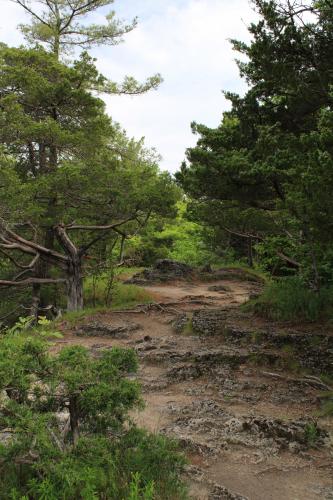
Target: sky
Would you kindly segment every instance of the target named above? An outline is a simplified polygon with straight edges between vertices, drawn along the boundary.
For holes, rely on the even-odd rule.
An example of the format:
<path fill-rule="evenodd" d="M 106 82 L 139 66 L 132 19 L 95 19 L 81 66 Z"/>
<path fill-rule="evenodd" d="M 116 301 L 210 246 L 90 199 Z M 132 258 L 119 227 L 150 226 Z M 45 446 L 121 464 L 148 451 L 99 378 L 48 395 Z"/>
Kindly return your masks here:
<path fill-rule="evenodd" d="M 186 148 L 193 146 L 198 138 L 192 134 L 190 126 L 192 120 L 214 128 L 219 124 L 223 111 L 229 109 L 229 104 L 223 96 L 222 89 L 243 94 L 246 88 L 245 82 L 240 79 L 235 59 L 239 56 L 232 50 L 229 39 L 234 38 L 244 41 L 249 41 L 247 26 L 256 18 L 248 0 L 141 0 L 137 2 L 130 0 L 115 0 L 113 7 L 120 19 L 130 20 L 137 15 L 139 26 L 125 37 L 124 43 L 114 47 L 100 47 L 90 51 L 97 59 L 97 66 L 102 73 L 114 81 L 121 81 L 126 74 L 141 80 L 156 73 L 161 73 L 164 81 L 158 90 L 139 96 L 109 96 L 105 98 L 108 113 L 125 129 L 130 137 L 140 138 L 145 137 L 146 146 L 155 148 L 162 157 L 161 168 L 173 172 L 177 171 L 185 157 Z M 23 39 L 16 25 L 27 20 L 22 8 L 9 0 L 0 0 L 1 11 L 0 26 L 0 40 L 10 45 L 20 45 Z M 92 20 L 96 22 L 103 22 L 106 11 L 102 9 Z"/>

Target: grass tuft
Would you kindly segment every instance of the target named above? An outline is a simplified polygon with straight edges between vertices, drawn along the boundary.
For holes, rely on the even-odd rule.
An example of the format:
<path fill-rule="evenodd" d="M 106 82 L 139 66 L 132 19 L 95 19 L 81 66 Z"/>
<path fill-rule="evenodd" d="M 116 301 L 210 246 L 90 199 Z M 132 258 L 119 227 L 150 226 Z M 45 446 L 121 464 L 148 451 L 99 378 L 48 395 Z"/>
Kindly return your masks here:
<path fill-rule="evenodd" d="M 144 289 L 135 285 L 126 285 L 120 282 L 115 282 L 112 287 L 111 298 L 109 305 L 105 305 L 105 291 L 106 283 L 101 280 L 97 284 L 93 292 L 89 287 L 86 287 L 85 292 L 85 305 L 84 310 L 64 313 L 64 318 L 71 323 L 75 323 L 75 322 L 98 313 L 103 314 L 113 310 L 124 310 L 133 308 L 140 304 L 148 304 L 154 301 L 153 297 Z M 94 293 L 94 297 L 92 297 L 92 293 Z"/>
<path fill-rule="evenodd" d="M 142 288 L 136 285 L 127 285 L 120 283 L 115 283 L 112 296 L 111 309 L 127 309 L 135 306 L 139 304 L 147 304 L 153 302 L 153 298 L 149 292 Z"/>
<path fill-rule="evenodd" d="M 327 320 L 333 318 L 333 292 L 332 288 L 324 288 L 320 291 L 316 292 L 306 287 L 300 279 L 296 278 L 283 278 L 268 284 L 260 297 L 248 303 L 244 308 L 250 310 L 268 319 L 287 321 L 301 320 L 309 322 L 314 322 L 320 320 Z"/>

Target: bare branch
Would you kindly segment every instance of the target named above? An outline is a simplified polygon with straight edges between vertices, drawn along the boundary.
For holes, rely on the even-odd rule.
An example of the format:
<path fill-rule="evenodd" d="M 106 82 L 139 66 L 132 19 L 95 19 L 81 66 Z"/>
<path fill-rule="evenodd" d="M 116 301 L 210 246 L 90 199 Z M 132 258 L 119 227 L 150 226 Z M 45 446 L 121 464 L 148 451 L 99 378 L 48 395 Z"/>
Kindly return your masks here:
<path fill-rule="evenodd" d="M 35 12 L 29 8 L 26 4 L 25 0 L 10 0 L 13 2 L 18 4 L 26 11 L 40 22 L 45 25 L 49 27 L 51 27 L 49 23 L 48 23 L 44 20 Z"/>
<path fill-rule="evenodd" d="M 16 233 L 12 231 L 8 228 L 3 225 L 5 224 L 0 224 L 0 233 L 2 230 L 1 240 L 6 240 L 5 244 L 1 244 L 2 248 L 11 249 L 16 249 L 20 250 L 25 253 L 31 253 L 35 254 L 38 253 L 42 256 L 55 260 L 59 262 L 68 263 L 68 257 L 63 255 L 60 253 L 40 245 L 34 242 L 27 240 Z"/>
<path fill-rule="evenodd" d="M 67 231 L 74 230 L 84 230 L 91 231 L 100 230 L 102 231 L 115 229 L 116 228 L 127 223 L 127 222 L 135 220 L 135 216 L 131 216 L 126 219 L 123 220 L 112 224 L 106 225 L 90 225 L 92 226 L 84 225 L 70 225 L 66 226 Z"/>

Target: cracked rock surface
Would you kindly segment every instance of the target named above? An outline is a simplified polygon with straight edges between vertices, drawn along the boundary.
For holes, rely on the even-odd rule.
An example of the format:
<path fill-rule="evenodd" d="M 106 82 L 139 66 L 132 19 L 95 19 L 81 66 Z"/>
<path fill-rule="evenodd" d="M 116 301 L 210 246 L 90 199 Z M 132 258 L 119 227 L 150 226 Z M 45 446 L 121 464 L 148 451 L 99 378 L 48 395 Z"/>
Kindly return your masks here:
<path fill-rule="evenodd" d="M 58 344 L 79 342 L 89 347 L 97 354 L 102 349 L 118 346 L 134 348 L 138 354 L 140 366 L 138 378 L 141 383 L 146 404 L 145 409 L 132 415 L 138 425 L 177 439 L 190 460 L 184 475 L 190 489 L 190 497 L 199 500 L 309 500 L 333 498 L 333 421 L 317 415 L 326 386 L 320 377 L 321 373 L 332 374 L 333 333 L 319 326 L 281 325 L 263 321 L 245 314 L 237 307 L 258 291 L 258 284 L 225 270 L 219 271 L 222 278 L 212 283 L 215 273 L 209 273 L 212 281 L 168 283 L 165 262 L 162 266 L 165 279 L 146 286 L 156 302 L 166 307 L 156 307 L 136 312 L 115 314 L 111 312 L 87 318 L 74 330 L 65 326 L 64 339 Z M 172 301 L 172 309 L 165 306 Z"/>

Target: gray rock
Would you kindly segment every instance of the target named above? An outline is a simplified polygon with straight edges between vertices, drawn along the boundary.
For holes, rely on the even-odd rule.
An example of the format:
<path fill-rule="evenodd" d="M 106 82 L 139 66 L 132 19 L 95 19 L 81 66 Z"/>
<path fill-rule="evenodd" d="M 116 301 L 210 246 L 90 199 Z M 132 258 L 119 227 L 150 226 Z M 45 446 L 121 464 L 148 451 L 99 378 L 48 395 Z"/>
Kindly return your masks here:
<path fill-rule="evenodd" d="M 223 486 L 218 484 L 215 484 L 212 489 L 208 497 L 208 500 L 249 500 L 248 497 L 243 496 L 237 493 L 231 492 L 230 490 Z"/>
<path fill-rule="evenodd" d="M 83 336 L 88 337 L 92 336 L 105 337 L 110 337 L 120 339 L 128 338 L 130 333 L 138 330 L 141 328 L 140 325 L 134 324 L 110 325 L 98 322 L 94 322 L 81 325 L 78 330 L 74 331 L 77 336 Z"/>
<path fill-rule="evenodd" d="M 230 288 L 226 286 L 222 285 L 213 285 L 208 287 L 208 291 L 222 292 L 226 292 L 230 291 Z"/>
<path fill-rule="evenodd" d="M 194 270 L 192 267 L 184 263 L 176 261 L 169 259 L 161 259 L 156 262 L 154 266 L 134 275 L 131 279 L 126 281 L 126 283 L 133 284 L 139 284 L 139 285 L 152 283 L 156 283 L 189 278 L 193 274 Z"/>
<path fill-rule="evenodd" d="M 212 336 L 216 335 L 223 334 L 225 330 L 225 323 L 227 318 L 228 312 L 222 309 L 202 309 L 194 312 L 192 320 L 193 330 L 203 336 Z"/>

